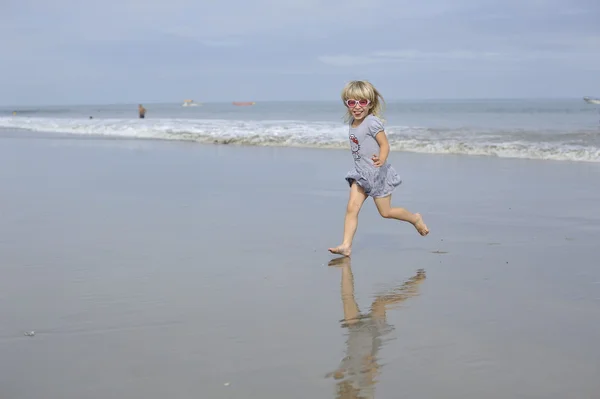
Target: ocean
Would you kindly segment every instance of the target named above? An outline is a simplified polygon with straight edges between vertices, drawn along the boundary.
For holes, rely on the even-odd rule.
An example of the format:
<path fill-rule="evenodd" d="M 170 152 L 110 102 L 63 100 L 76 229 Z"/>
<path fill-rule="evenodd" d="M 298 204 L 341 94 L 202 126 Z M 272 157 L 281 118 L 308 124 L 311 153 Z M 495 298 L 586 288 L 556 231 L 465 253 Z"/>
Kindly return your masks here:
<path fill-rule="evenodd" d="M 193 142 L 258 146 L 279 146 L 347 149 L 347 127 L 343 121 L 344 108 L 340 101 L 325 102 L 259 102 L 252 106 L 241 107 L 226 103 L 206 103 L 196 107 L 183 107 L 179 104 L 144 104 L 147 110 L 146 119 L 137 119 L 137 104 L 0 108 L 0 130 L 15 132 L 28 131 L 114 138 L 164 140 L 180 140 Z M 455 154 L 562 161 L 600 162 L 600 107 L 586 103 L 581 99 L 540 100 L 507 99 L 503 100 L 449 100 L 387 101 L 384 118 L 392 151 L 400 151 L 436 154 Z"/>

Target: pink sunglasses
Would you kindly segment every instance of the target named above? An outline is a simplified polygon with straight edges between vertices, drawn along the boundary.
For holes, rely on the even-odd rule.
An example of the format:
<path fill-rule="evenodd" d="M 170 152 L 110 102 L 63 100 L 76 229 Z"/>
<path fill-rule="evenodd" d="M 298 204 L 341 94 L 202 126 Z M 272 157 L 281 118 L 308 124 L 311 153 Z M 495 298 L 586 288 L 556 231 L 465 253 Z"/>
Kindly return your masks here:
<path fill-rule="evenodd" d="M 346 105 L 351 108 L 354 108 L 357 104 L 361 106 L 361 107 L 365 107 L 369 105 L 370 103 L 370 101 L 365 99 L 359 100 L 349 99 L 345 101 Z"/>

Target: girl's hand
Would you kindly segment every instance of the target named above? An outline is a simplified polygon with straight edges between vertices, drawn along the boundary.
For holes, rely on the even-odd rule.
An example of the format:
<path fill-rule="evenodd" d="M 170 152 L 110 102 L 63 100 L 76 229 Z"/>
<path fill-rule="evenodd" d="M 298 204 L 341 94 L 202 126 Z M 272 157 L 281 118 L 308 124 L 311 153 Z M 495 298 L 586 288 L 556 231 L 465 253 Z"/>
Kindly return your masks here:
<path fill-rule="evenodd" d="M 372 158 L 371 158 L 374 164 L 374 166 L 379 167 L 381 167 L 385 161 L 380 159 L 379 156 L 375 155 L 373 155 Z"/>

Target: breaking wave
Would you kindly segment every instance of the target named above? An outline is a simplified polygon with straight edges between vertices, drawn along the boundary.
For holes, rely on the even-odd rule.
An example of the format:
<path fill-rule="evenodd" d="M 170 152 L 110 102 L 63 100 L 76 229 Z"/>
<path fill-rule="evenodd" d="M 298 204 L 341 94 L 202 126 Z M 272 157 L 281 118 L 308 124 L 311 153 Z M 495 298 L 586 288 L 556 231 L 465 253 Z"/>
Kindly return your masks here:
<path fill-rule="evenodd" d="M 173 140 L 204 143 L 270 146 L 336 148 L 347 148 L 347 127 L 337 123 L 285 120 L 273 121 L 162 119 L 144 120 L 130 119 L 90 119 L 0 117 L 0 128 L 51 133 L 62 133 L 84 136 L 113 137 L 132 139 Z M 560 133 L 540 130 L 445 129 L 399 126 L 388 126 L 386 130 L 392 150 L 436 154 L 456 154 L 565 161 L 600 162 L 600 130 L 584 130 Z"/>

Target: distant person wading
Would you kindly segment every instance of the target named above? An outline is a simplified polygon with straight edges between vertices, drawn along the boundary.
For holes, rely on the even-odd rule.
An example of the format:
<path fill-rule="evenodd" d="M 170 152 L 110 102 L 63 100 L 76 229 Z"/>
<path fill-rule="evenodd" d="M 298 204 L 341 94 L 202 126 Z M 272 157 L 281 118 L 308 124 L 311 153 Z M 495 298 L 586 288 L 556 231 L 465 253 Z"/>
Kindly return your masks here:
<path fill-rule="evenodd" d="M 139 118 L 141 119 L 145 118 L 146 109 L 144 108 L 142 104 L 140 104 L 138 108 L 139 112 Z"/>

